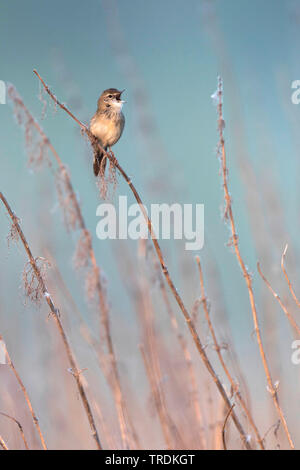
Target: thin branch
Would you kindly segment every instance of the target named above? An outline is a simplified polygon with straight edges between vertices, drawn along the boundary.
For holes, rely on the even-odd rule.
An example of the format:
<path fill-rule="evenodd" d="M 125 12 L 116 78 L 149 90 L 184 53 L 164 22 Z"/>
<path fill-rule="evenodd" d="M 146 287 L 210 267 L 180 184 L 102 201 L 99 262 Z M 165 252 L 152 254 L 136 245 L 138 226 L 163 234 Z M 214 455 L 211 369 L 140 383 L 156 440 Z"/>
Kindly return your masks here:
<path fill-rule="evenodd" d="M 287 281 L 289 289 L 298 307 L 300 308 L 300 302 L 297 297 L 295 293 L 289 278 L 287 272 L 285 268 L 285 259 L 288 247 L 288 244 L 286 244 L 284 251 L 281 258 L 281 267 Z"/>
<path fill-rule="evenodd" d="M 0 446 L 1 446 L 3 450 L 9 450 L 8 446 L 7 445 L 1 435 L 0 436 Z"/>
<path fill-rule="evenodd" d="M 202 448 L 207 448 L 207 440 L 204 431 L 203 414 L 201 408 L 195 370 L 190 352 L 188 348 L 187 342 L 184 336 L 180 331 L 177 319 L 170 302 L 164 281 L 160 271 L 160 267 L 154 255 L 153 250 L 150 251 L 153 253 L 153 261 L 156 271 L 157 269 L 159 280 L 159 286 L 166 308 L 170 320 L 171 326 L 175 334 L 183 354 L 183 357 L 185 361 L 191 385 L 191 400 L 193 404 L 195 412 L 195 416 L 199 427 L 199 441 Z"/>
<path fill-rule="evenodd" d="M 182 350 L 184 360 L 185 360 L 188 373 L 191 385 L 191 400 L 193 404 L 195 412 L 196 419 L 198 423 L 199 427 L 199 438 L 201 447 L 205 449 L 207 446 L 206 437 L 204 431 L 203 415 L 202 412 L 199 397 L 199 392 L 197 384 L 196 375 L 191 355 L 187 345 L 187 343 L 183 335 L 179 329 L 177 320 L 173 311 L 167 295 L 166 289 L 164 284 L 162 283 L 161 289 L 165 304 L 170 317 L 171 323 L 174 330 L 180 346 Z"/>
<path fill-rule="evenodd" d="M 196 256 L 196 260 L 198 267 L 199 273 L 199 277 L 201 293 L 201 303 L 202 303 L 205 315 L 214 344 L 216 352 L 218 356 L 221 365 L 230 383 L 231 387 L 244 411 L 253 429 L 257 439 L 259 445 L 262 450 L 264 450 L 263 440 L 256 426 L 250 411 L 247 406 L 242 396 L 238 385 L 233 378 L 225 362 L 222 354 L 222 350 L 218 342 L 211 320 L 205 292 L 203 274 L 200 260 L 199 256 Z"/>
<path fill-rule="evenodd" d="M 224 422 L 224 419 L 228 412 L 228 411 L 224 406 L 224 402 L 220 401 L 217 412 L 215 418 L 215 424 L 212 430 L 213 432 L 213 444 L 212 449 L 215 450 L 222 450 L 223 448 L 222 435 L 222 430 Z"/>
<path fill-rule="evenodd" d="M 25 446 L 26 450 L 29 450 L 29 447 L 26 439 L 25 436 L 22 425 L 21 426 L 20 422 L 13 417 L 5 413 L 1 412 L 0 411 L 0 415 L 6 417 L 16 423 L 18 427 L 23 441 Z"/>
<path fill-rule="evenodd" d="M 272 424 L 269 428 L 265 433 L 263 437 L 264 442 L 265 441 L 268 435 L 273 428 L 274 430 L 274 435 L 278 442 L 278 431 L 281 424 L 281 421 L 278 419 L 276 423 Z"/>
<path fill-rule="evenodd" d="M 86 395 L 81 377 L 81 373 L 78 369 L 67 338 L 60 319 L 58 310 L 53 303 L 51 296 L 48 291 L 43 277 L 37 264 L 22 230 L 19 224 L 18 219 L 13 212 L 3 194 L 0 191 L 0 198 L 7 210 L 12 221 L 12 223 L 15 227 L 22 242 L 36 278 L 42 291 L 44 297 L 49 307 L 63 342 L 66 353 L 71 367 L 72 373 L 75 379 L 82 402 L 89 422 L 93 437 L 96 443 L 98 450 L 102 450 L 102 448 L 92 413 L 89 402 Z"/>
<path fill-rule="evenodd" d="M 146 210 L 138 193 L 130 178 L 115 158 L 113 152 L 109 153 L 105 151 L 86 126 L 82 123 L 67 109 L 65 105 L 61 104 L 45 83 L 36 70 L 34 72 L 41 82 L 49 95 L 60 108 L 67 112 L 67 114 L 75 120 L 82 130 L 89 138 L 92 145 L 98 147 L 104 155 L 104 156 L 110 160 L 128 184 L 140 208 L 147 223 L 148 230 L 161 266 L 162 271 L 177 303 L 184 317 L 189 329 L 191 335 L 198 351 L 206 367 L 217 387 L 226 404 L 228 409 L 231 407 L 230 401 L 222 384 L 219 379 L 210 362 L 203 347 L 191 317 L 186 308 L 181 297 L 178 292 L 172 280 L 166 265 L 161 249 L 154 232 L 151 221 L 147 214 Z M 238 419 L 234 412 L 232 412 L 233 419 L 237 429 L 247 449 L 252 449 L 248 442 L 244 438 L 244 434 Z"/>
<path fill-rule="evenodd" d="M 223 449 L 226 450 L 227 450 L 225 435 L 225 432 L 228 419 L 232 412 L 235 405 L 234 403 L 228 411 L 225 418 L 222 429 L 222 435 Z"/>
<path fill-rule="evenodd" d="M 69 115 L 81 128 L 85 133 L 86 131 L 86 126 L 77 119 L 74 114 L 71 113 L 66 106 L 58 101 L 56 97 L 50 90 L 50 89 L 43 80 L 37 71 L 38 70 L 33 70 L 33 71 L 39 79 L 41 82 L 46 91 L 55 103 Z"/>
<path fill-rule="evenodd" d="M 270 283 L 266 278 L 262 272 L 259 263 L 257 263 L 257 268 L 260 275 L 263 280 L 273 295 L 274 297 L 278 302 L 281 308 L 287 317 L 289 321 L 292 326 L 296 331 L 299 336 L 300 336 L 300 329 L 297 323 L 289 312 L 287 308 L 284 304 L 279 295 L 275 292 Z"/>
<path fill-rule="evenodd" d="M 41 441 L 42 446 L 44 450 L 48 450 L 47 449 L 46 443 L 44 437 L 40 428 L 39 421 L 34 411 L 27 391 L 24 384 L 11 359 L 4 342 L 2 337 L 0 334 L 0 341 L 2 341 L 2 347 L 4 351 L 6 358 L 8 364 L 11 369 L 12 370 L 21 389 L 28 407 L 30 411 L 33 421 L 34 425 L 35 426 Z"/>
<path fill-rule="evenodd" d="M 229 221 L 231 233 L 231 239 L 237 259 L 242 271 L 248 291 L 253 320 L 260 353 L 269 389 L 273 399 L 275 407 L 281 420 L 288 440 L 291 448 L 294 449 L 294 445 L 283 413 L 279 403 L 276 389 L 273 384 L 268 363 L 264 349 L 258 321 L 258 317 L 253 290 L 252 279 L 245 264 L 240 251 L 238 237 L 236 230 L 228 184 L 228 172 L 226 160 L 225 142 L 223 132 L 224 127 L 223 110 L 223 106 L 222 102 L 223 98 L 223 83 L 221 77 L 219 77 L 217 95 L 218 122 L 219 142 L 219 150 L 221 161 L 221 168 L 223 183 L 225 203 L 225 218 Z"/>

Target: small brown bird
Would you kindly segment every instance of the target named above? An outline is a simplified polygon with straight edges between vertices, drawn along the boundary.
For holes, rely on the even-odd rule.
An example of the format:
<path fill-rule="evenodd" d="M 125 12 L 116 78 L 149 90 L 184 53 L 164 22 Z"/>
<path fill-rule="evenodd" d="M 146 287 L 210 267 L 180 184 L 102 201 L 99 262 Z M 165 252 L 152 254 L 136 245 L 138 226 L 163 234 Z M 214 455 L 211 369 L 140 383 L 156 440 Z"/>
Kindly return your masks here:
<path fill-rule="evenodd" d="M 122 109 L 124 101 L 120 99 L 124 90 L 120 91 L 114 88 L 110 88 L 103 91 L 103 92 L 98 100 L 98 105 L 97 110 L 90 123 L 90 131 L 99 141 L 105 151 L 114 145 L 121 138 L 125 123 L 125 118 L 122 112 Z M 106 160 L 101 169 L 101 163 L 104 156 L 103 153 L 99 149 L 95 148 L 94 153 L 94 160 L 93 167 L 95 176 L 98 176 L 100 169 L 104 172 L 106 163 Z"/>

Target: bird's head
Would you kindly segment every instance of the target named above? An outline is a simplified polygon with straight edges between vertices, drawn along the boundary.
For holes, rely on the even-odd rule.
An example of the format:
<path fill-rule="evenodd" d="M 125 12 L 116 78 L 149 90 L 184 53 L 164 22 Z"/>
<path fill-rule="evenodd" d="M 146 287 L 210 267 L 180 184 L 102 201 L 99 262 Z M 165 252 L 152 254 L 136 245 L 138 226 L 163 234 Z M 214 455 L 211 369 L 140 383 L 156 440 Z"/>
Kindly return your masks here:
<path fill-rule="evenodd" d="M 105 108 L 107 109 L 111 108 L 114 111 L 121 111 L 122 107 L 125 102 L 121 98 L 122 93 L 126 90 L 124 90 L 120 91 L 114 88 L 110 88 L 103 91 L 98 101 L 98 109 L 104 110 Z"/>

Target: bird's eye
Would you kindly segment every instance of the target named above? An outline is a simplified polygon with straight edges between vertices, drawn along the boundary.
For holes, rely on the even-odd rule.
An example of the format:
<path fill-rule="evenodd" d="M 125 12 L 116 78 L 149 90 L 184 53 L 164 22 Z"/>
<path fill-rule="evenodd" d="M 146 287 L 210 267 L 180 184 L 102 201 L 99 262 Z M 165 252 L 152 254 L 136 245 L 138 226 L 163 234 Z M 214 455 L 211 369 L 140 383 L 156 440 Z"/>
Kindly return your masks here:
<path fill-rule="evenodd" d="M 112 98 L 112 95 L 110 94 L 107 96 L 110 98 Z"/>

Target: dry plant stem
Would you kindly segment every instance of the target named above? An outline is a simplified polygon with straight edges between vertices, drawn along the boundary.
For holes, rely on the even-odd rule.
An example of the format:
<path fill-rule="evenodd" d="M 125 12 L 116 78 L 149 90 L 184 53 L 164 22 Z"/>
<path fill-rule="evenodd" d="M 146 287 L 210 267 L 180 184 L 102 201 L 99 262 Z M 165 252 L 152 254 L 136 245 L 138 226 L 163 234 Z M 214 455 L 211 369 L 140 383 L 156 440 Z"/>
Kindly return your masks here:
<path fill-rule="evenodd" d="M 177 427 L 173 421 L 169 412 L 167 404 L 166 395 L 164 390 L 162 373 L 160 361 L 160 356 L 158 348 L 158 341 L 159 337 L 155 329 L 155 324 L 153 306 L 150 291 L 150 287 L 148 283 L 142 268 L 141 270 L 140 283 L 143 308 L 142 315 L 142 322 L 144 341 L 146 348 L 144 348 L 145 354 L 149 355 L 146 362 L 143 356 L 146 372 L 147 370 L 147 364 L 149 365 L 147 374 L 151 387 L 152 392 L 168 449 L 174 449 L 174 442 L 177 449 L 186 447 Z"/>
<path fill-rule="evenodd" d="M 261 357 L 269 389 L 273 399 L 275 407 L 282 423 L 291 448 L 294 449 L 294 445 L 282 410 L 280 406 L 276 389 L 273 384 L 261 337 L 258 320 L 258 316 L 253 291 L 252 280 L 241 255 L 235 224 L 228 186 L 228 172 L 226 159 L 225 142 L 223 132 L 224 123 L 223 116 L 223 107 L 222 103 L 223 95 L 223 86 L 222 79 L 219 77 L 218 84 L 218 120 L 219 142 L 219 146 L 221 153 L 221 168 L 223 183 L 225 202 L 225 216 L 229 221 L 231 233 L 231 237 L 237 259 L 243 274 L 247 286 L 254 325 Z"/>
<path fill-rule="evenodd" d="M 153 230 L 151 221 L 146 212 L 141 199 L 137 191 L 130 178 L 123 169 L 112 153 L 106 153 L 99 143 L 95 143 L 95 139 L 86 126 L 82 123 L 67 109 L 65 105 L 61 104 L 47 86 L 36 70 L 34 72 L 41 82 L 49 95 L 60 108 L 67 112 L 68 115 L 79 125 L 82 130 L 89 138 L 92 145 L 97 145 L 101 151 L 114 165 L 128 184 L 136 200 L 139 205 L 147 223 L 149 233 L 159 260 L 161 267 L 163 273 L 175 299 L 185 319 L 197 349 L 206 367 L 217 387 L 226 404 L 228 409 L 230 409 L 231 405 L 230 401 L 222 384 L 213 368 L 203 347 L 191 317 L 186 308 L 171 278 L 165 263 L 163 255 L 159 244 Z M 234 412 L 232 412 L 232 418 L 246 448 L 250 451 L 251 447 L 245 438 L 245 434 L 239 421 Z"/>
<path fill-rule="evenodd" d="M 0 436 L 0 446 L 1 446 L 3 450 L 9 450 L 8 446 L 7 445 L 1 435 Z"/>
<path fill-rule="evenodd" d="M 29 450 L 29 447 L 24 433 L 23 428 L 19 421 L 18 421 L 13 417 L 5 413 L 1 412 L 0 411 L 0 415 L 1 415 L 11 420 L 16 423 L 18 427 L 23 441 L 25 446 L 26 450 Z"/>
<path fill-rule="evenodd" d="M 231 346 L 227 351 L 230 357 L 228 359 L 232 363 L 233 367 L 234 374 L 239 378 L 240 390 L 243 386 L 243 393 L 244 399 L 248 407 L 251 411 L 251 396 L 250 396 L 244 372 L 240 364 L 240 360 L 233 346 L 234 341 L 232 336 L 231 327 L 228 322 L 228 313 L 224 304 L 225 301 L 223 291 L 221 284 L 220 274 L 215 263 L 217 261 L 214 259 L 211 266 L 212 272 L 211 270 L 210 276 L 214 282 L 211 288 L 217 289 L 215 293 L 215 298 L 218 299 L 218 304 L 222 315 L 218 321 L 222 321 L 222 334 L 226 333 L 225 334 L 225 342 Z M 213 254 L 210 252 L 210 261 L 212 261 Z M 224 417 L 226 414 L 226 409 L 224 413 Z M 200 299 L 197 300 L 200 302 Z"/>
<path fill-rule="evenodd" d="M 274 429 L 274 436 L 276 437 L 278 445 L 279 445 L 278 440 L 277 434 L 281 423 L 279 419 L 278 419 L 276 423 L 272 424 L 269 428 L 265 433 L 263 437 L 263 438 L 265 441 L 267 437 L 271 430 Z"/>
<path fill-rule="evenodd" d="M 109 382 L 113 389 L 113 393 L 119 422 L 122 441 L 125 448 L 128 447 L 125 403 L 122 394 L 121 386 L 114 349 L 111 337 L 109 317 L 109 309 L 105 293 L 102 285 L 101 276 L 101 270 L 97 264 L 96 257 L 93 247 L 91 235 L 86 226 L 80 206 L 72 184 L 71 179 L 60 157 L 51 142 L 38 123 L 33 117 L 19 97 L 14 97 L 14 99 L 23 110 L 29 120 L 36 129 L 49 149 L 52 153 L 59 167 L 60 171 L 64 174 L 64 178 L 73 208 L 74 208 L 79 227 L 86 239 L 89 258 L 93 269 L 94 276 L 96 280 L 96 290 L 98 298 L 101 322 L 103 326 L 105 334 L 105 340 L 107 345 L 109 358 L 111 359 L 111 363 L 113 375 L 112 381 Z M 65 107 L 62 108 L 67 111 Z"/>
<path fill-rule="evenodd" d="M 262 272 L 259 263 L 257 263 L 257 268 L 260 275 L 263 280 L 275 298 L 278 302 L 281 308 L 287 317 L 291 325 L 295 330 L 298 335 L 299 337 L 300 335 L 300 329 L 297 323 L 294 319 L 292 315 L 291 315 L 279 296 L 274 290 L 271 285 Z"/>
<path fill-rule="evenodd" d="M 59 312 L 54 305 L 46 287 L 44 280 L 33 256 L 27 241 L 20 226 L 17 218 L 13 212 L 3 194 L 0 192 L 0 198 L 7 210 L 14 226 L 16 229 L 24 247 L 30 263 L 41 288 L 45 299 L 49 307 L 63 342 L 65 349 L 78 389 L 91 429 L 93 437 L 99 450 L 102 450 L 102 448 L 90 406 L 83 386 L 81 377 L 74 358 L 61 322 L 59 316 Z"/>
<path fill-rule="evenodd" d="M 226 450 L 227 450 L 225 434 L 227 422 L 232 412 L 235 405 L 233 404 L 231 408 L 228 411 L 226 415 L 222 429 L 222 435 L 223 449 Z"/>
<path fill-rule="evenodd" d="M 289 278 L 284 264 L 287 251 L 288 247 L 288 245 L 286 245 L 284 251 L 282 255 L 281 262 L 281 267 L 287 281 L 289 289 L 298 307 L 300 308 L 300 302 L 297 297 L 295 293 Z"/>
<path fill-rule="evenodd" d="M 222 450 L 223 448 L 222 434 L 222 430 L 224 422 L 224 419 L 228 412 L 226 408 L 225 409 L 223 400 L 220 400 L 220 404 L 219 404 L 216 416 L 216 419 L 214 433 L 214 441 L 213 450 Z"/>
<path fill-rule="evenodd" d="M 141 326 L 144 346 L 143 346 L 146 356 L 146 361 L 143 359 L 145 370 L 148 365 L 146 373 L 160 424 L 162 428 L 162 432 L 168 448 L 175 448 L 170 444 L 172 435 L 174 437 L 177 445 L 183 449 L 183 442 L 181 437 L 169 414 L 165 397 L 160 362 L 160 355 L 157 351 L 157 344 L 159 337 L 154 331 L 154 315 L 150 292 L 150 288 L 143 270 L 137 271 L 135 262 L 133 265 L 131 256 L 127 254 L 127 245 L 122 244 L 121 248 L 122 258 L 121 268 L 124 264 L 125 270 L 121 269 L 124 284 L 128 291 L 129 295 L 133 298 L 136 311 Z M 115 253 L 118 260 L 120 253 Z M 157 406 L 157 400 L 159 400 L 159 406 Z M 148 373 L 151 372 L 151 377 Z"/>
<path fill-rule="evenodd" d="M 199 427 L 199 438 L 200 444 L 203 449 L 207 448 L 207 442 L 204 430 L 203 416 L 200 404 L 199 397 L 199 391 L 197 386 L 196 375 L 193 364 L 192 360 L 191 355 L 187 346 L 186 341 L 182 333 L 180 332 L 177 320 L 170 303 L 163 280 L 162 278 L 160 281 L 160 287 L 164 302 L 165 302 L 166 308 L 169 315 L 172 327 L 175 333 L 183 353 L 191 383 L 191 392 L 192 402 L 194 407 L 196 419 L 198 423 Z"/>
<path fill-rule="evenodd" d="M 139 345 L 144 364 L 149 383 L 153 397 L 155 405 L 162 429 L 165 441 L 167 446 L 167 450 L 171 450 L 173 448 L 167 420 L 164 410 L 164 404 L 161 399 L 161 395 L 158 388 L 156 384 L 156 380 L 154 376 L 153 370 L 149 362 L 143 345 Z"/>
<path fill-rule="evenodd" d="M 72 306 L 73 311 L 77 314 L 80 324 L 79 331 L 83 338 L 92 349 L 95 354 L 97 360 L 107 382 L 114 392 L 114 388 L 113 379 L 111 376 L 109 365 L 105 359 L 105 355 L 100 341 L 98 341 L 91 330 L 91 328 L 87 326 L 83 319 L 81 314 L 65 284 L 61 274 L 53 257 L 47 249 L 46 258 L 50 260 L 52 268 L 55 265 L 55 275 L 58 279 L 63 291 L 64 291 L 64 295 L 68 298 Z M 134 427 L 130 420 L 129 414 L 128 414 L 125 401 L 123 404 L 126 414 L 128 422 L 131 427 L 132 431 L 134 432 L 133 436 L 134 442 L 136 448 L 140 448 L 138 437 L 134 431 Z M 103 429 L 105 430 L 104 435 L 107 436 L 106 426 L 103 423 Z M 98 416 L 103 416 L 100 409 L 98 406 Z M 116 406 L 117 413 L 119 413 L 118 407 Z M 119 422 L 121 417 L 118 414 Z M 115 447 L 111 446 L 109 447 L 112 449 Z M 114 397 L 115 400 L 115 394 Z M 115 402 L 116 405 L 116 399 Z"/>
<path fill-rule="evenodd" d="M 34 411 L 27 391 L 21 379 L 21 378 L 14 365 L 6 348 L 5 343 L 3 340 L 2 336 L 0 334 L 0 342 L 2 339 L 3 343 L 2 346 L 4 350 L 6 358 L 7 361 L 9 366 L 13 372 L 19 385 L 21 389 L 28 407 L 32 417 L 34 425 L 35 426 L 37 431 L 40 438 L 41 443 L 44 450 L 47 450 L 47 448 L 45 440 L 41 430 L 40 427 L 38 419 Z"/>
<path fill-rule="evenodd" d="M 55 269 L 55 276 L 65 299 L 68 299 L 72 312 L 77 315 L 79 323 L 79 327 L 78 329 L 83 339 L 84 339 L 95 355 L 95 358 L 98 362 L 101 370 L 110 387 L 109 377 L 109 373 L 107 365 L 104 359 L 104 354 L 100 342 L 94 336 L 90 327 L 85 323 L 81 314 L 73 298 L 66 285 L 53 256 L 48 249 L 46 251 L 46 258 L 50 261 L 52 269 Z M 93 406 L 99 418 L 100 426 L 100 433 L 102 437 L 104 436 L 109 445 L 108 449 L 113 449 L 118 447 L 111 444 L 112 442 L 108 432 L 105 420 L 103 419 L 103 415 L 101 410 L 97 403 L 94 400 Z"/>
<path fill-rule="evenodd" d="M 45 253 L 46 259 L 50 261 L 51 266 L 54 271 L 54 275 L 58 285 L 60 286 L 60 290 L 65 300 L 67 299 L 70 304 L 70 307 L 73 313 L 78 317 L 79 325 L 79 331 L 82 337 L 95 355 L 95 358 L 98 362 L 101 370 L 110 387 L 109 376 L 109 372 L 107 369 L 107 365 L 103 359 L 104 354 L 99 341 L 95 337 L 92 332 L 90 327 L 85 323 L 81 314 L 72 296 L 67 287 L 54 257 L 50 251 L 46 248 Z M 103 442 L 103 436 L 104 436 L 108 445 L 108 450 L 111 449 L 117 448 L 117 444 L 113 445 L 111 436 L 110 436 L 101 410 L 96 401 L 94 399 L 92 403 L 96 414 L 98 415 L 100 424 L 100 433 Z"/>
<path fill-rule="evenodd" d="M 201 303 L 202 303 L 205 315 L 214 344 L 215 349 L 219 359 L 221 365 L 230 383 L 231 387 L 244 411 L 255 434 L 259 445 L 262 450 L 264 450 L 263 440 L 255 424 L 252 416 L 250 411 L 247 406 L 239 390 L 239 386 L 234 380 L 227 367 L 222 355 L 221 348 L 218 342 L 210 316 L 207 300 L 205 293 L 203 273 L 199 256 L 196 256 L 196 261 L 198 266 L 199 274 L 200 285 L 201 295 Z"/>

